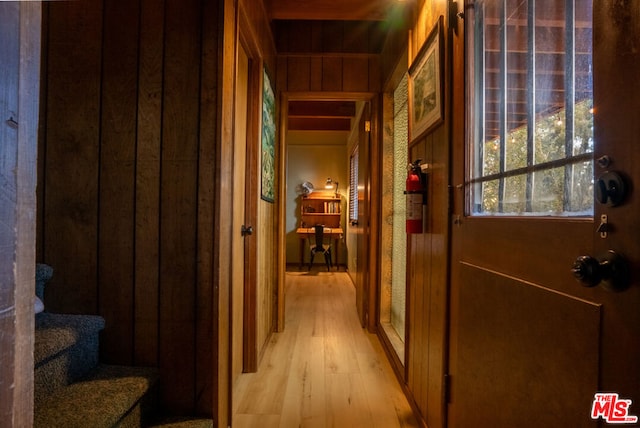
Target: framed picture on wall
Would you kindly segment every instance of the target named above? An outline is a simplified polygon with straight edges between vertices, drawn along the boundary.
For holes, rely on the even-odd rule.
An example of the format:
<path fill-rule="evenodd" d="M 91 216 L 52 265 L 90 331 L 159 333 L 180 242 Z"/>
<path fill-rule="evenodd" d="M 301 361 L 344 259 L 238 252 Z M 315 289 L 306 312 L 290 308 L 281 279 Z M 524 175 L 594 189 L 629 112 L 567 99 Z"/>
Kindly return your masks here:
<path fill-rule="evenodd" d="M 411 143 L 420 138 L 443 121 L 443 82 L 442 78 L 443 72 L 443 17 L 440 16 L 425 42 L 416 56 L 408 71 L 409 95 L 409 142 Z"/>
<path fill-rule="evenodd" d="M 274 202 L 275 196 L 275 137 L 276 133 L 275 112 L 275 96 L 267 70 L 264 67 L 263 74 L 262 120 L 261 145 L 261 198 L 268 202 Z"/>

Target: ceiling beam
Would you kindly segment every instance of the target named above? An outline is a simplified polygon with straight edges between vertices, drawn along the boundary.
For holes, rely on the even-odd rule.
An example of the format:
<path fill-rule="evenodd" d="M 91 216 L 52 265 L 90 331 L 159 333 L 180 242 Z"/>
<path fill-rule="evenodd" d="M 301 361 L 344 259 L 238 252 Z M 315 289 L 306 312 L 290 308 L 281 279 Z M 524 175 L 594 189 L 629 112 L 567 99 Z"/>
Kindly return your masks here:
<path fill-rule="evenodd" d="M 290 116 L 288 120 L 288 130 L 295 131 L 350 131 L 351 127 L 351 118 L 335 118 L 303 117 L 292 117 Z"/>
<path fill-rule="evenodd" d="M 266 0 L 265 2 L 270 19 L 303 20 L 367 20 L 384 21 L 388 16 L 390 7 L 394 1 L 386 0 L 342 0 L 338 1 L 334 0 Z"/>
<path fill-rule="evenodd" d="M 354 101 L 289 101 L 288 112 L 289 117 L 324 117 L 328 118 L 337 117 L 355 117 L 356 111 L 356 105 Z"/>

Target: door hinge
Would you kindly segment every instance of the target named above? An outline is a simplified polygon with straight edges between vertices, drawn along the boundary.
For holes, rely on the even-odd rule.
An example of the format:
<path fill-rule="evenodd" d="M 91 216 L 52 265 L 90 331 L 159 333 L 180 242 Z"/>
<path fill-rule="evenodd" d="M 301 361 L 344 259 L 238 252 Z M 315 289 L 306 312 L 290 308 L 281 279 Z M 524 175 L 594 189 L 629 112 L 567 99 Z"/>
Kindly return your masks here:
<path fill-rule="evenodd" d="M 371 121 L 367 120 L 365 122 L 365 132 L 370 132 L 371 130 Z"/>

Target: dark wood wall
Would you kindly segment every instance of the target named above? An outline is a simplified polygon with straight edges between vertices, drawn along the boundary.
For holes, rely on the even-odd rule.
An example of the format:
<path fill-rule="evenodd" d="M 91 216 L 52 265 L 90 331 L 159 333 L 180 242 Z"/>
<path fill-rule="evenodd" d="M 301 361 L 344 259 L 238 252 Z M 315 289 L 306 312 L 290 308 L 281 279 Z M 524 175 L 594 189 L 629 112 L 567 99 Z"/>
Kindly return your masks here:
<path fill-rule="evenodd" d="M 343 21 L 277 21 L 274 26 L 278 56 L 277 69 L 279 90 L 285 92 L 379 92 L 381 87 L 380 53 L 384 40 L 380 23 Z"/>
<path fill-rule="evenodd" d="M 445 389 L 444 378 L 447 368 L 446 362 L 448 333 L 447 329 L 449 244 L 450 146 L 450 122 L 453 118 L 451 107 L 451 38 L 447 20 L 443 20 L 442 42 L 444 46 L 443 69 L 442 79 L 443 83 L 443 121 L 425 135 L 410 143 L 409 161 L 419 160 L 429 165 L 425 227 L 424 233 L 408 235 L 407 288 L 407 343 L 405 365 L 406 386 L 410 397 L 426 425 L 432 427 L 445 427 Z M 441 16 L 446 16 L 446 5 L 426 1 L 416 13 L 409 37 L 409 47 L 408 56 L 411 63 Z"/>
<path fill-rule="evenodd" d="M 215 179 L 217 134 L 217 101 L 218 3 L 210 0 L 166 0 L 114 1 L 90 0 L 79 2 L 50 2 L 44 8 L 42 123 L 40 148 L 38 260 L 54 267 L 54 276 L 46 290 L 46 308 L 55 312 L 100 314 L 107 320 L 101 343 L 102 359 L 108 363 L 156 366 L 160 368 L 163 403 L 173 413 L 211 413 L 213 405 L 214 345 L 214 293 Z"/>

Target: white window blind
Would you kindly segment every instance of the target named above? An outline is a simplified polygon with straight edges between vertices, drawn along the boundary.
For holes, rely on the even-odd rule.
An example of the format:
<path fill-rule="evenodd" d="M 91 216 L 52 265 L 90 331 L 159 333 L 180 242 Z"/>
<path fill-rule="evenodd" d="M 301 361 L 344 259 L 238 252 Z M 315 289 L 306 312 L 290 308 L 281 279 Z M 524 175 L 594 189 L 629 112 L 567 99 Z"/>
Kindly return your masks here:
<path fill-rule="evenodd" d="M 350 158 L 350 173 L 349 196 L 349 221 L 357 221 L 358 217 L 358 147 L 356 147 Z"/>

